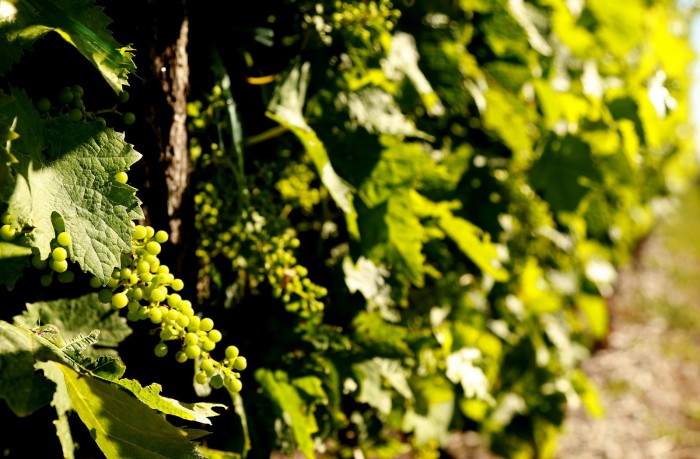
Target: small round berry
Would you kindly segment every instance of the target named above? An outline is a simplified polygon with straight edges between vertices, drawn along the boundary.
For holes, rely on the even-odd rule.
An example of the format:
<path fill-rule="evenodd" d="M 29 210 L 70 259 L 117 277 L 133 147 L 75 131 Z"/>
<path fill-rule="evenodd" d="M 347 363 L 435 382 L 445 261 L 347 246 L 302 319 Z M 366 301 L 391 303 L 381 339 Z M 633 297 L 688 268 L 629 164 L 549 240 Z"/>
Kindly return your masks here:
<path fill-rule="evenodd" d="M 68 233 L 64 231 L 60 233 L 59 233 L 56 239 L 57 243 L 62 246 L 65 247 L 69 246 L 72 242 L 72 238 L 69 233 Z"/>
<path fill-rule="evenodd" d="M 154 354 L 158 357 L 164 357 L 168 352 L 168 348 L 165 342 L 160 342 L 155 346 L 154 350 Z"/>
<path fill-rule="evenodd" d="M 135 115 L 131 112 L 125 112 L 123 116 L 123 120 L 124 124 L 128 125 L 132 125 L 135 123 L 136 119 Z"/>

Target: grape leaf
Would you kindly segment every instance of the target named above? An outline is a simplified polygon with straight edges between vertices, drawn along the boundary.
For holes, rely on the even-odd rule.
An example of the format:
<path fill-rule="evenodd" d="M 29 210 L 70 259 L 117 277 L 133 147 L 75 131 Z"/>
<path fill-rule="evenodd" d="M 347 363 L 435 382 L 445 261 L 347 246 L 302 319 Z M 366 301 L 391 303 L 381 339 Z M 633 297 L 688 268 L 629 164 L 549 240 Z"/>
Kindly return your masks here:
<path fill-rule="evenodd" d="M 66 342 L 59 328 L 54 323 L 31 328 L 33 338 L 46 349 L 45 358 L 67 365 L 79 373 L 115 384 L 130 392 L 146 405 L 165 414 L 172 415 L 206 424 L 211 424 L 207 417 L 219 415 L 212 408 L 219 407 L 227 408 L 225 405 L 204 403 L 188 404 L 172 399 L 160 396 L 162 388 L 159 384 L 153 384 L 144 388 L 135 380 L 120 379 L 126 369 L 120 361 L 110 356 L 101 356 L 96 359 L 89 356 L 88 349 L 99 341 L 100 330 L 93 330 L 86 335 L 78 334 Z"/>
<path fill-rule="evenodd" d="M 51 371 L 45 373 L 55 384 L 65 386 L 73 408 L 90 432 L 103 453 L 108 459 L 128 457 L 151 458 L 201 458 L 205 457 L 188 438 L 187 432 L 170 424 L 160 415 L 129 394 L 109 383 L 93 378 L 85 377 L 71 368 L 57 362 L 51 363 L 59 368 L 61 374 Z"/>
<path fill-rule="evenodd" d="M 380 204 L 368 210 L 364 206 L 358 207 L 362 249 L 372 260 L 380 260 L 396 272 L 405 275 L 415 286 L 420 287 L 424 284 L 424 265 L 425 257 L 422 251 L 425 230 L 412 210 L 408 194 L 405 190 L 401 190 Z"/>
<path fill-rule="evenodd" d="M 10 20 L 0 17 L 0 75 L 7 71 L 28 47 L 36 40 L 51 31 L 55 31 L 76 49 L 99 70 L 105 80 L 117 93 L 121 92 L 124 85 L 128 85 L 127 78 L 136 68 L 133 59 L 133 49 L 129 46 L 123 46 L 114 40 L 107 28 L 112 21 L 104 12 L 102 7 L 96 7 L 93 0 L 25 0 L 14 3 L 16 10 Z"/>
<path fill-rule="evenodd" d="M 314 459 L 315 453 L 313 434 L 319 430 L 312 409 L 305 404 L 294 386 L 285 381 L 287 375 L 280 371 L 275 372 L 264 368 L 259 368 L 255 373 L 255 377 L 268 397 L 275 403 L 281 418 L 292 432 L 298 449 L 309 459 Z"/>
<path fill-rule="evenodd" d="M 353 202 L 353 191 L 347 182 L 337 174 L 331 163 L 324 145 L 305 120 L 302 111 L 306 95 L 309 77 L 309 62 L 300 65 L 295 65 L 291 70 L 288 75 L 276 89 L 274 96 L 268 107 L 267 116 L 292 132 L 299 140 L 305 148 L 317 169 L 320 178 L 338 207 L 344 212 L 349 233 L 354 237 L 358 236 L 356 219 L 357 217 Z"/>
<path fill-rule="evenodd" d="M 53 397 L 51 404 L 56 410 L 58 418 L 55 422 L 57 433 L 62 449 L 65 458 L 74 458 L 75 446 L 70 428 L 69 415 L 72 410 L 72 405 L 65 385 L 57 385 Z M 37 369 L 42 370 L 49 380 L 54 380 L 61 375 L 60 369 L 55 365 L 45 362 L 38 362 L 34 365 Z"/>
<path fill-rule="evenodd" d="M 127 324 L 127 320 L 114 311 L 110 304 L 101 303 L 97 298 L 97 294 L 89 294 L 84 296 L 72 299 L 61 299 L 52 301 L 31 303 L 26 305 L 26 311 L 14 317 L 14 323 L 30 328 L 37 324 L 53 324 L 60 330 L 64 338 L 69 341 L 79 334 L 85 335 L 96 329 L 100 330 L 99 338 L 96 344 L 100 346 L 115 347 L 133 332 Z"/>
<path fill-rule="evenodd" d="M 120 253 L 131 250 L 131 224 L 133 219 L 142 217 L 140 202 L 135 195 L 135 189 L 116 180 L 114 174 L 126 170 L 142 156 L 124 141 L 124 135 L 105 127 L 97 121 L 73 124 L 67 117 L 59 117 L 44 123 L 24 92 L 14 91 L 15 103 L 0 106 L 0 110 L 11 110 L 18 115 L 17 131 L 21 137 L 12 144 L 19 162 L 15 167 L 18 181 L 9 202 L 9 210 L 15 217 L 16 225 L 35 228 L 27 235 L 31 245 L 37 248 L 41 258 L 47 258 L 51 250 L 50 243 L 56 234 L 51 219 L 53 212 L 60 214 L 73 241 L 69 251 L 70 259 L 79 263 L 83 271 L 89 271 L 105 283 L 115 268 L 120 266 Z"/>
<path fill-rule="evenodd" d="M 31 253 L 31 249 L 27 247 L 7 242 L 0 241 L 0 284 L 6 285 L 8 289 L 12 289 L 17 279 L 21 276 L 23 271 L 29 264 L 29 256 Z"/>
<path fill-rule="evenodd" d="M 164 414 L 177 416 L 183 419 L 196 421 L 204 424 L 211 425 L 210 417 L 220 415 L 212 408 L 227 408 L 227 406 L 222 404 L 202 403 L 183 403 L 171 398 L 164 397 L 160 395 L 162 388 L 159 384 L 154 384 L 144 387 L 136 380 L 125 379 L 121 379 L 116 382 L 121 386 L 128 390 L 146 405 L 163 413 Z"/>
<path fill-rule="evenodd" d="M 48 403 L 51 399 L 55 385 L 34 371 L 34 362 L 40 358 L 45 357 L 50 354 L 34 340 L 33 332 L 0 320 L 0 399 L 4 399 L 12 411 L 19 416 L 26 416 Z"/>

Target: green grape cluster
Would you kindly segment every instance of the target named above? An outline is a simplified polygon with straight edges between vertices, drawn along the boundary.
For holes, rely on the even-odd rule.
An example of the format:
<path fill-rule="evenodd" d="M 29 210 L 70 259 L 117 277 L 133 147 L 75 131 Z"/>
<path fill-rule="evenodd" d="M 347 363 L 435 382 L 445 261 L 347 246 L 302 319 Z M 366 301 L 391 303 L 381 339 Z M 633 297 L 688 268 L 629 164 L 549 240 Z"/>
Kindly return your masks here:
<path fill-rule="evenodd" d="M 71 122 L 76 123 L 85 120 L 90 120 L 95 119 L 103 113 L 112 113 L 121 114 L 116 110 L 116 106 L 108 109 L 97 112 L 87 111 L 83 100 L 84 90 L 81 85 L 65 86 L 59 92 L 56 98 L 56 105 L 47 97 L 41 97 L 36 101 L 35 105 L 38 111 L 46 116 L 53 117 L 60 115 L 67 115 Z M 126 125 L 130 125 L 134 123 L 136 119 L 134 113 L 127 112 L 122 115 L 122 120 Z M 128 99 L 128 93 L 122 92 L 119 98 L 119 102 L 126 102 Z"/>
<path fill-rule="evenodd" d="M 272 287 L 274 296 L 282 299 L 286 306 L 287 310 L 300 313 L 301 317 L 308 317 L 323 310 L 323 303 L 319 300 L 327 295 L 327 289 L 312 282 L 308 277 L 308 270 L 303 266 L 297 264 L 297 260 L 293 253 L 294 249 L 298 248 L 300 244 L 293 231 L 289 230 L 280 235 L 271 237 L 268 243 L 262 246 L 264 263 L 267 280 Z"/>
<path fill-rule="evenodd" d="M 331 16 L 331 28 L 341 34 L 347 45 L 353 49 L 349 54 L 371 54 L 378 49 L 379 45 L 384 42 L 386 37 L 394 28 L 400 16 L 400 10 L 394 8 L 392 2 L 388 0 L 358 2 L 350 1 L 334 1 L 334 11 Z"/>
<path fill-rule="evenodd" d="M 72 122 L 76 123 L 86 118 L 86 114 L 85 105 L 83 101 L 84 89 L 79 85 L 75 85 L 70 87 L 65 87 L 60 90 L 57 96 L 57 104 L 55 107 L 49 98 L 45 97 L 39 98 L 36 102 L 36 107 L 39 112 L 45 114 L 52 116 L 63 114 L 67 115 Z"/>
<path fill-rule="evenodd" d="M 376 1 L 372 0 L 367 2 L 344 1 L 334 1 L 334 7 L 335 11 L 332 15 L 332 24 L 335 29 L 340 30 L 346 30 L 363 35 L 368 39 L 370 38 L 367 34 L 371 29 L 380 30 L 384 29 L 389 31 L 393 29 L 396 21 L 400 16 L 400 11 L 394 8 L 392 2 L 388 0 L 382 0 Z"/>
<path fill-rule="evenodd" d="M 54 220 L 54 228 L 57 232 L 56 237 L 51 240 L 51 251 L 49 257 L 42 259 L 40 255 L 36 252 L 31 258 L 31 263 L 33 267 L 39 270 L 46 270 L 47 272 L 40 277 L 40 284 L 45 287 L 51 286 L 55 276 L 59 283 L 67 284 L 73 282 L 75 278 L 75 273 L 70 268 L 69 262 L 71 251 L 72 237 L 65 229 L 61 222 Z"/>
<path fill-rule="evenodd" d="M 147 320 L 154 324 L 160 340 L 154 347 L 154 355 L 164 358 L 169 352 L 169 343 L 175 343 L 179 348 L 175 354 L 176 361 L 182 363 L 192 360 L 198 363 L 199 368 L 194 380 L 200 384 L 208 383 L 214 388 L 226 387 L 230 392 L 239 392 L 242 387 L 239 372 L 247 367 L 246 357 L 240 356 L 236 346 L 228 346 L 225 350 L 225 358 L 220 361 L 213 358 L 211 353 L 222 339 L 222 333 L 215 327 L 212 319 L 196 315 L 191 302 L 177 293 L 184 289 L 184 282 L 170 273 L 169 268 L 161 263 L 158 257 L 164 244 L 170 238 L 164 230 L 156 231 L 151 226 L 135 225 L 132 236 L 132 251 L 121 255 L 121 268 L 115 270 L 105 286 L 97 276 L 90 280 L 91 287 L 99 289 L 98 297 L 101 302 L 110 304 L 118 311 L 126 307 L 128 320 L 135 321 Z"/>
<path fill-rule="evenodd" d="M 312 212 L 314 206 L 318 204 L 322 198 L 322 188 L 312 187 L 312 182 L 317 178 L 315 173 L 309 166 L 304 163 L 298 163 L 294 162 L 289 164 L 282 173 L 282 177 L 275 185 L 275 187 L 285 201 L 292 202 L 307 214 Z"/>
<path fill-rule="evenodd" d="M 289 228 L 276 235 L 265 232 L 271 226 L 261 224 L 265 220 L 252 210 L 242 214 L 248 217 L 248 221 L 238 222 L 212 233 L 210 225 L 218 213 L 213 205 L 215 198 L 200 194 L 196 223 L 199 235 L 209 235 L 202 239 L 200 248 L 196 252 L 201 265 L 200 276 L 211 275 L 211 265 L 215 257 L 222 256 L 229 260 L 234 270 L 238 272 L 251 290 L 255 291 L 261 283 L 266 281 L 272 288 L 273 295 L 283 301 L 287 310 L 297 313 L 304 317 L 309 317 L 314 313 L 322 311 L 323 303 L 320 299 L 327 295 L 327 289 L 312 282 L 308 277 L 308 269 L 298 263 L 294 252 L 300 247 L 300 241 L 296 236 L 295 231 Z"/>

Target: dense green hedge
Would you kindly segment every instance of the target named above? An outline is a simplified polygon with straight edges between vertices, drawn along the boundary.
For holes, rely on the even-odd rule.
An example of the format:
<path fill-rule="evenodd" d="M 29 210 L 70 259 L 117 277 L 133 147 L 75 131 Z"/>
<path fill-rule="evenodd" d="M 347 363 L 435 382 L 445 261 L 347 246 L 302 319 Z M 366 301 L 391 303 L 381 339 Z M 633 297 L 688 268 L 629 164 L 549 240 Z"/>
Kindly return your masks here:
<path fill-rule="evenodd" d="M 264 2 L 231 17 L 217 6 L 193 2 L 184 9 L 189 29 L 186 122 L 189 157 L 174 162 L 188 177 L 180 211 L 164 213 L 154 191 L 165 173 L 153 166 L 148 123 L 162 115 L 147 104 L 136 63 L 149 61 L 130 25 L 143 15 L 129 3 L 104 9 L 84 0 L 2 2 L 0 21 L 0 202 L 5 227 L 0 248 L 0 277 L 8 300 L 0 327 L 0 369 L 0 397 L 8 402 L 7 419 L 52 411 L 64 456 L 81 456 L 72 438 L 90 451 L 84 423 L 106 457 L 148 457 L 146 450 L 172 457 L 268 457 L 272 450 L 350 458 L 357 449 L 366 457 L 391 458 L 410 451 L 436 458 L 453 432 L 477 431 L 496 454 L 511 458 L 551 458 L 567 408 L 583 404 L 593 416 L 605 412 L 579 365 L 605 340 L 609 325 L 606 297 L 613 292 L 618 268 L 628 262 L 663 210 L 697 175 L 688 107 L 690 50 L 688 36 L 689 13 L 669 0 L 525 0 Z M 172 253 L 162 235 L 140 236 L 132 223 L 171 231 L 175 214 L 180 242 Z M 42 62 L 58 65 L 51 46 L 75 56 L 51 75 L 35 73 Z M 64 275 L 54 247 L 66 247 L 70 275 Z M 213 317 L 218 336 L 198 325 L 202 317 Z M 54 238 L 64 230 L 73 236 L 70 245 Z M 163 242 L 163 253 L 145 243 L 149 241 Z M 243 357 L 219 348 L 236 345 Z M 168 263 L 174 276 L 156 266 Z"/>

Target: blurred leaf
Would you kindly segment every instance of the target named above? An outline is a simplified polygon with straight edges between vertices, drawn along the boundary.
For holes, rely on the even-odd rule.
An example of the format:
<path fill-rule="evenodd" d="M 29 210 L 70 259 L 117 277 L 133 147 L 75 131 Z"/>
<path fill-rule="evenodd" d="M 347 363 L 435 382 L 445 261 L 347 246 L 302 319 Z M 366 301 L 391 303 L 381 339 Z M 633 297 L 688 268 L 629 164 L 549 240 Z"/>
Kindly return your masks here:
<path fill-rule="evenodd" d="M 313 459 L 315 455 L 314 435 L 318 430 L 312 407 L 304 403 L 295 387 L 286 381 L 286 375 L 279 371 L 275 372 L 264 368 L 258 368 L 255 372 L 255 377 L 267 397 L 275 404 L 279 417 L 292 432 L 298 449 L 309 459 Z"/>

